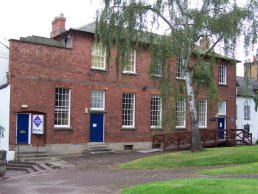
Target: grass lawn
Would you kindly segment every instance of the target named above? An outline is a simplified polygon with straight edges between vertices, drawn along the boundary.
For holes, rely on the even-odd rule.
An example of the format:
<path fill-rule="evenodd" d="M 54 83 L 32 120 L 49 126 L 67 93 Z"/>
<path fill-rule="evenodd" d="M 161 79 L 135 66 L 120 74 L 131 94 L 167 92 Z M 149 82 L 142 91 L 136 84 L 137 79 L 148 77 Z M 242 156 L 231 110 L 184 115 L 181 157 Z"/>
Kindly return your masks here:
<path fill-rule="evenodd" d="M 233 174 L 258 174 L 258 162 L 254 163 L 243 164 L 239 165 L 220 168 L 217 168 L 205 170 L 200 170 L 199 172 L 200 174 L 213 175 Z"/>
<path fill-rule="evenodd" d="M 209 179 L 180 179 L 160 182 L 154 183 L 149 183 L 141 185 L 137 185 L 132 187 L 126 188 L 122 191 L 122 194 L 141 194 L 145 193 L 152 194 L 175 194 L 173 193 L 180 194 L 217 194 L 221 193 L 228 194 L 235 194 L 239 193 L 244 194 L 258 194 L 258 179 L 213 179 L 207 178 Z"/>
<path fill-rule="evenodd" d="M 234 147 L 212 148 L 208 148 L 201 152 L 181 151 L 182 152 L 165 153 L 160 155 L 142 158 L 143 159 L 139 159 L 126 163 L 120 164 L 118 168 L 135 169 L 171 169 L 187 167 L 191 167 L 212 166 L 221 165 L 244 164 L 253 163 L 258 162 L 258 146 L 244 146 L 242 147 Z"/>

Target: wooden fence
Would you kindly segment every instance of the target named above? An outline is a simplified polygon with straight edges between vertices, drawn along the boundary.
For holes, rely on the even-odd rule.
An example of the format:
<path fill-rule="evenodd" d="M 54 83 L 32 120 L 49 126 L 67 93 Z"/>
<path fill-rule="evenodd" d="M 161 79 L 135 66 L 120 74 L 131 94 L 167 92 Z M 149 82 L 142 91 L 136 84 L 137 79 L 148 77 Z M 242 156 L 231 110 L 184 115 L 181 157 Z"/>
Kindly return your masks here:
<path fill-rule="evenodd" d="M 243 129 L 226 129 L 224 130 L 200 130 L 200 137 L 201 143 L 204 148 L 207 147 L 216 147 L 220 144 L 224 144 L 228 146 L 245 145 L 252 145 L 252 134 L 247 132 Z M 176 149 L 178 150 L 183 149 L 187 149 L 191 148 L 192 142 L 192 132 L 188 131 L 186 132 L 181 132 L 167 133 L 157 134 L 153 136 L 153 147 L 160 147 L 164 150 L 169 149 Z"/>

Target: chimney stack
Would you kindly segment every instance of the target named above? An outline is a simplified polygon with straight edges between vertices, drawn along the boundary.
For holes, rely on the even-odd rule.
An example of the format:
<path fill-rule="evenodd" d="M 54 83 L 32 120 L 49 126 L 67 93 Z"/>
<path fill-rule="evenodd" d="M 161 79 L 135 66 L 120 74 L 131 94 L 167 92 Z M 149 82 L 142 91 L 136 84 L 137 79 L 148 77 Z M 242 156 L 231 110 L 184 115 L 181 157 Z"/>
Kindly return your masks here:
<path fill-rule="evenodd" d="M 207 37 L 202 37 L 200 40 L 200 45 L 201 49 L 206 50 L 210 48 L 210 39 Z"/>
<path fill-rule="evenodd" d="M 52 30 L 50 34 L 51 39 L 52 38 L 60 34 L 66 30 L 65 27 L 66 18 L 65 18 L 63 13 L 61 13 L 57 18 L 56 16 L 52 22 Z"/>

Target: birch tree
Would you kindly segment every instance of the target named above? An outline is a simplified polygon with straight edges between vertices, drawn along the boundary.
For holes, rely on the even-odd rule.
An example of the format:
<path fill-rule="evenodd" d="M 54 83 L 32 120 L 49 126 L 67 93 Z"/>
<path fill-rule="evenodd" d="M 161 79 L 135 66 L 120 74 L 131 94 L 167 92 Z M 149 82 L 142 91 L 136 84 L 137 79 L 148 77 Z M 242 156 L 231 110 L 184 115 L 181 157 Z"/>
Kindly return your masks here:
<path fill-rule="evenodd" d="M 116 58 L 116 68 L 118 73 L 128 57 L 127 53 L 133 44 L 139 50 L 143 49 L 146 45 L 150 52 L 152 59 L 151 67 L 156 66 L 158 60 L 162 65 L 163 75 L 160 82 L 161 93 L 164 100 L 172 106 L 178 96 L 178 87 L 170 72 L 169 61 L 174 58 L 180 57 L 185 71 L 185 84 L 188 109 L 190 113 L 192 136 L 192 151 L 202 150 L 198 125 L 198 117 L 196 109 L 196 90 L 199 86 L 208 88 L 210 100 L 215 100 L 216 96 L 216 84 L 213 77 L 213 67 L 203 67 L 202 62 L 208 55 L 211 60 L 213 55 L 215 56 L 214 49 L 218 44 L 223 45 L 225 54 L 234 57 L 237 43 L 240 37 L 244 36 L 244 43 L 246 48 L 251 45 L 255 44 L 257 36 L 257 24 L 255 20 L 255 11 L 257 8 L 257 0 L 247 0 L 244 5 L 242 1 L 240 6 L 236 0 L 153 0 L 149 1 L 145 0 L 103 0 L 104 6 L 97 15 L 96 41 L 99 41 L 106 46 L 108 59 L 110 59 L 111 53 L 111 49 L 114 45 L 117 51 Z M 196 44 L 202 39 L 210 40 L 210 47 L 202 52 L 196 51 Z M 165 122 L 173 119 L 175 110 L 165 111 Z M 194 53 L 199 62 L 195 65 L 190 63 Z M 164 124 L 169 128 L 173 128 L 172 124 Z"/>

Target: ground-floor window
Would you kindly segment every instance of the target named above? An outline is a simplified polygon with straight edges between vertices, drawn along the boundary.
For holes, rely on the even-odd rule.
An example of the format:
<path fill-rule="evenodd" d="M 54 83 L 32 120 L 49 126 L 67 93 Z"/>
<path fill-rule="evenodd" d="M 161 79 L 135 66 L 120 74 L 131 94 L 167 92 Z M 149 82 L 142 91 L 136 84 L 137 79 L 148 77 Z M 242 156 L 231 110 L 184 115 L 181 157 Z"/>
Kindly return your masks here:
<path fill-rule="evenodd" d="M 133 93 L 124 93 L 123 95 L 122 112 L 122 127 L 127 128 L 131 127 L 135 127 L 135 94 Z"/>
<path fill-rule="evenodd" d="M 198 101 L 198 121 L 199 127 L 207 127 L 207 100 L 202 99 Z"/>
<path fill-rule="evenodd" d="M 156 96 L 156 95 L 151 97 L 151 128 L 158 128 L 156 127 L 160 128 L 162 123 L 162 101 L 160 96 Z"/>
<path fill-rule="evenodd" d="M 65 88 L 56 88 L 55 91 L 55 118 L 54 123 L 55 127 L 70 127 L 70 90 Z"/>
<path fill-rule="evenodd" d="M 91 92 L 91 110 L 100 110 L 104 111 L 105 109 L 105 92 L 103 91 L 98 90 L 94 90 L 92 91 Z"/>
<path fill-rule="evenodd" d="M 176 127 L 179 128 L 183 128 L 185 127 L 186 113 L 185 115 L 186 109 L 185 99 L 183 98 L 179 98 L 176 103 Z"/>

